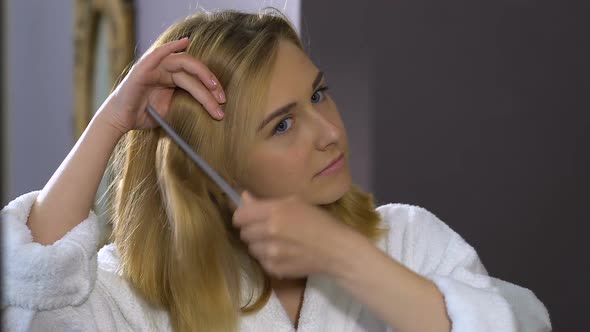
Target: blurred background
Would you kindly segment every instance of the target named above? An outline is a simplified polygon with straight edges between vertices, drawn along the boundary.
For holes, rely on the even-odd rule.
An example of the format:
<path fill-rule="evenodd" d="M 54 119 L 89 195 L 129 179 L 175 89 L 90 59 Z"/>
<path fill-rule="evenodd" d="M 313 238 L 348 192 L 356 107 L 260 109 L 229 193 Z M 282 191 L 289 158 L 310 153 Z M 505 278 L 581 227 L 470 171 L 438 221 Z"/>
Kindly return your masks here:
<path fill-rule="evenodd" d="M 583 310 L 590 295 L 590 264 L 587 255 L 590 201 L 590 63 L 590 2 L 531 0 L 469 1 L 465 0 L 363 1 L 292 0 L 284 1 L 239 0 L 207 1 L 174 0 L 162 1 L 135 0 L 73 1 L 7 0 L 2 3 L 2 155 L 2 206 L 20 194 L 42 188 L 72 147 L 85 123 L 109 92 L 120 59 L 139 57 L 166 26 L 198 9 L 230 8 L 251 11 L 270 5 L 283 10 L 297 27 L 314 62 L 324 71 L 333 97 L 339 106 L 349 134 L 354 182 L 373 193 L 378 203 L 400 202 L 422 206 L 434 213 L 474 246 L 490 274 L 531 289 L 549 310 L 555 331 L 585 331 L 590 322 Z"/>

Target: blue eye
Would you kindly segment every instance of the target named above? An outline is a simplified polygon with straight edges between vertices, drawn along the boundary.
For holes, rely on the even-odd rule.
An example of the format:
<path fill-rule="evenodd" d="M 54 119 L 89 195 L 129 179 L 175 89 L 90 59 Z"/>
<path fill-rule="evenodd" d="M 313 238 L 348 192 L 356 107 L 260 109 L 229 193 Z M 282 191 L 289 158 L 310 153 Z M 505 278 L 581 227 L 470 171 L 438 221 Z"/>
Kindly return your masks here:
<path fill-rule="evenodd" d="M 329 89 L 327 88 L 329 87 L 325 86 L 320 88 L 312 95 L 311 100 L 312 98 L 312 103 L 318 103 L 324 100 L 325 98 L 325 91 Z"/>
<path fill-rule="evenodd" d="M 288 131 L 291 128 L 293 119 L 291 118 L 284 118 L 275 128 L 275 132 L 273 132 L 277 135 L 281 135 Z"/>
<path fill-rule="evenodd" d="M 277 136 L 282 135 L 289 131 L 293 125 L 294 118 L 288 117 L 279 122 L 274 131 L 272 136 Z M 312 96 L 311 99 L 314 104 L 322 102 L 326 98 L 325 91 L 329 89 L 326 85 L 316 90 Z"/>

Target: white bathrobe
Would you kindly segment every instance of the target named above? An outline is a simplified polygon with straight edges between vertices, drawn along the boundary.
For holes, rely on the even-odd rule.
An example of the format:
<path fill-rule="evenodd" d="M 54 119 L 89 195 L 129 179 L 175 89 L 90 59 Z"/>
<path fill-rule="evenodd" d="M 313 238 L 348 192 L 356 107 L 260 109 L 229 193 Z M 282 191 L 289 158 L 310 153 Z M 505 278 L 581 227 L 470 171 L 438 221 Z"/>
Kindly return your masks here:
<path fill-rule="evenodd" d="M 31 233 L 26 224 L 30 210 L 38 192 L 32 192 L 19 197 L 7 205 L 1 212 L 3 232 L 2 265 L 3 296 L 2 301 L 2 325 L 5 331 L 171 331 L 168 312 L 148 305 L 118 273 L 117 249 L 113 244 L 105 246 L 97 253 L 98 226 L 95 214 L 90 212 L 89 217 L 52 245 L 45 246 L 32 242 Z M 474 249 L 437 217 L 422 208 L 398 204 L 388 204 L 377 208 L 391 232 L 377 245 L 386 253 L 409 268 L 433 281 L 443 294 L 454 332 L 521 331 L 551 331 L 551 325 L 547 310 L 530 290 L 488 276 Z M 308 279 L 297 331 L 329 332 L 396 331 L 376 318 L 370 311 L 325 277 L 311 275 Z M 296 331 L 274 292 L 268 302 L 259 312 L 240 318 L 239 331 Z"/>

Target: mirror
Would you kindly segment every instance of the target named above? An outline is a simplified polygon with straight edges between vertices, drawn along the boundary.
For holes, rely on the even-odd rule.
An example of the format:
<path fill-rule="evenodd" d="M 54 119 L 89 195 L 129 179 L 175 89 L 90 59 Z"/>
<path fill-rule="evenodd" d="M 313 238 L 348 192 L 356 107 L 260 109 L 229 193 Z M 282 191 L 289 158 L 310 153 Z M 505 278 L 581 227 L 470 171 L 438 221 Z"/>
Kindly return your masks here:
<path fill-rule="evenodd" d="M 75 43 L 74 72 L 74 127 L 76 140 L 80 137 L 96 111 L 107 97 L 119 76 L 134 59 L 135 36 L 134 29 L 134 8 L 131 0 L 75 0 Z M 111 177 L 107 169 L 98 189 L 93 209 L 98 216 L 100 228 L 100 247 L 106 243 L 110 234 L 109 217 L 106 212 L 106 189 Z"/>

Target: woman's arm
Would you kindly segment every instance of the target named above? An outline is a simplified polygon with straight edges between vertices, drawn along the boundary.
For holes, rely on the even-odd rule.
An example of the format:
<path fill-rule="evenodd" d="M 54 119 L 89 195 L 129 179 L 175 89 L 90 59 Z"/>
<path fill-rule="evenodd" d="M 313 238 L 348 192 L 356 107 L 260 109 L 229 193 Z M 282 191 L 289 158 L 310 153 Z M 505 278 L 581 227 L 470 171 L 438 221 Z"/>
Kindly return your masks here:
<path fill-rule="evenodd" d="M 474 249 L 458 234 L 431 213 L 421 208 L 397 204 L 392 204 L 381 208 L 384 219 L 390 229 L 383 252 L 359 234 L 344 236 L 333 245 L 338 249 L 332 254 L 334 263 L 329 266 L 329 273 L 342 287 L 389 325 L 401 331 L 442 331 L 467 332 L 472 331 L 539 332 L 551 331 L 551 324 L 547 310 L 530 290 L 490 277 Z"/>
<path fill-rule="evenodd" d="M 122 133 L 111 126 L 105 121 L 105 108 L 112 107 L 107 100 L 92 120 L 70 152 L 42 190 L 32 207 L 27 224 L 31 231 L 34 241 L 49 246 L 86 218 L 91 208 L 101 179 L 105 171 L 110 156 Z"/>
<path fill-rule="evenodd" d="M 342 263 L 330 265 L 336 270 L 329 273 L 340 286 L 370 310 L 388 325 L 401 332 L 420 331 L 451 331 L 451 325 L 447 312 L 443 296 L 433 282 L 417 274 L 390 257 L 360 235 L 355 233 L 342 242 L 338 252 L 340 257 L 337 261 Z"/>
<path fill-rule="evenodd" d="M 398 204 L 391 204 L 378 209 L 389 229 L 383 251 L 369 240 L 325 211 L 304 201 L 296 196 L 272 199 L 255 198 L 245 191 L 242 195 L 242 204 L 233 214 L 233 224 L 240 229 L 240 237 L 248 246 L 249 251 L 260 263 L 267 273 L 278 278 L 299 278 L 318 273 L 330 277 L 345 290 L 396 331 L 427 331 L 482 332 L 551 331 L 551 324 L 543 304 L 529 291 L 515 285 L 502 285 L 488 275 L 476 252 L 456 233 L 432 214 L 421 208 Z"/>

